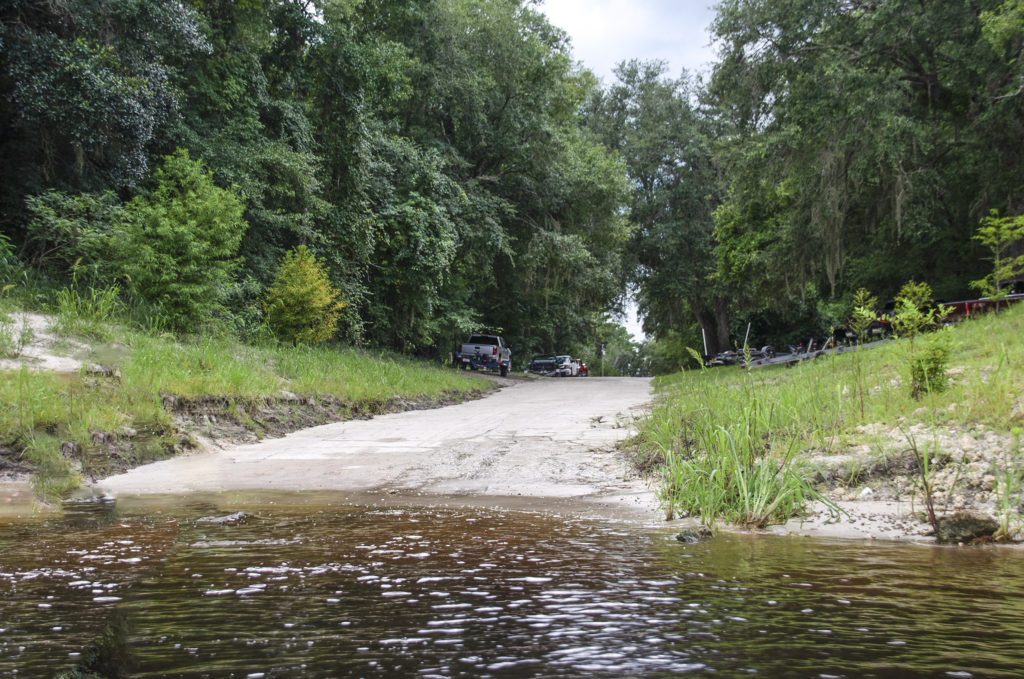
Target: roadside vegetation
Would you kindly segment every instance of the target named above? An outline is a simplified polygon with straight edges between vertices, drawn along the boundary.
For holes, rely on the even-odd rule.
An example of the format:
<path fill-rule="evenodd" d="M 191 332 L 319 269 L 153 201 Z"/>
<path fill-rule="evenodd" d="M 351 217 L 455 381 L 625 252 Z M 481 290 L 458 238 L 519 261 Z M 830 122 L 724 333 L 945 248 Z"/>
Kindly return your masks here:
<path fill-rule="evenodd" d="M 84 478 L 102 475 L 164 457 L 195 444 L 189 425 L 178 418 L 197 406 L 211 417 L 231 420 L 261 438 L 270 426 L 261 417 L 273 418 L 274 433 L 362 413 L 385 412 L 397 402 L 426 404 L 466 398 L 491 388 L 487 380 L 464 376 L 435 364 L 384 352 L 329 346 L 279 343 L 271 339 L 259 345 L 243 343 L 229 336 L 178 336 L 146 332 L 87 313 L 78 315 L 59 301 L 52 317 L 53 338 L 48 351 L 72 355 L 83 362 L 83 369 L 74 373 L 39 371 L 28 361 L 18 369 L 0 372 L 0 471 L 31 471 L 38 495 L 54 499 L 78 487 Z M 8 304 L 0 317 L 0 347 L 8 358 L 20 355 L 18 338 L 30 327 L 26 316 Z"/>
<path fill-rule="evenodd" d="M 908 337 L 876 347 L 808 360 L 789 368 L 779 366 L 745 370 L 738 367 L 685 371 L 656 381 L 662 397 L 648 418 L 641 423 L 638 439 L 640 462 L 663 473 L 660 499 L 667 514 L 698 517 L 707 525 L 719 520 L 753 526 L 782 522 L 800 513 L 809 500 L 828 499 L 826 480 L 853 487 L 870 487 L 872 469 L 909 469 L 915 486 L 907 491 L 922 509 L 971 487 L 984 473 L 991 476 L 987 501 L 1000 520 L 1004 538 L 1018 530 L 1024 460 L 1020 445 L 1024 414 L 1024 352 L 1019 351 L 1024 324 L 1024 303 L 1005 311 L 976 318 L 916 339 L 916 350 Z M 943 445 L 950 432 L 993 435 L 999 443 L 983 461 L 967 459 L 956 446 Z M 921 354 L 928 356 L 938 342 L 948 349 L 948 362 L 941 370 L 945 382 L 941 388 L 921 388 L 916 378 Z M 847 460 L 839 477 L 822 467 L 822 460 L 846 453 L 858 446 L 868 451 L 865 458 Z M 948 486 L 939 490 L 934 481 L 943 467 Z"/>

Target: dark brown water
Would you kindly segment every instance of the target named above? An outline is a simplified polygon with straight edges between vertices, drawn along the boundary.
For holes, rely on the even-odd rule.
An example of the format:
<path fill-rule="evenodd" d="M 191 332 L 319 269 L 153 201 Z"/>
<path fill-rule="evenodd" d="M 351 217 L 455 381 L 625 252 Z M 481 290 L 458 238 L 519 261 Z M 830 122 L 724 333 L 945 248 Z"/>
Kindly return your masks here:
<path fill-rule="evenodd" d="M 72 506 L 61 519 L 0 523 L 0 676 L 51 677 L 77 666 L 107 677 L 461 677 L 703 676 L 834 677 L 1018 677 L 1024 675 L 1024 557 L 1018 550 L 945 548 L 729 535 L 698 545 L 679 544 L 670 532 L 646 532 L 616 524 L 571 521 L 531 514 L 483 511 L 310 506 L 306 504 L 242 505 L 216 498 L 201 503 L 127 506 L 96 502 Z"/>

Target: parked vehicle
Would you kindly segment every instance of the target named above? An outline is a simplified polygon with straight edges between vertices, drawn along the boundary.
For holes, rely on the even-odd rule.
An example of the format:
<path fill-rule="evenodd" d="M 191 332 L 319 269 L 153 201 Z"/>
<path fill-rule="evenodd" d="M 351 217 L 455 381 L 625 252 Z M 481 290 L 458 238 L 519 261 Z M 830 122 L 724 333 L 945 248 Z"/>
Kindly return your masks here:
<path fill-rule="evenodd" d="M 529 368 L 529 372 L 540 375 L 549 376 L 584 376 L 588 375 L 588 369 L 581 359 L 572 357 L 568 355 L 538 354 L 532 357 Z"/>
<path fill-rule="evenodd" d="M 529 372 L 540 375 L 553 376 L 556 372 L 558 363 L 556 354 L 537 354 L 532 357 L 529 367 Z"/>
<path fill-rule="evenodd" d="M 463 369 L 482 370 L 498 370 L 502 376 L 507 376 L 511 363 L 511 350 L 498 335 L 479 334 L 470 336 L 467 342 L 461 345 L 460 351 L 456 352 L 454 360 L 455 365 Z"/>
<path fill-rule="evenodd" d="M 1024 300 L 1024 282 L 1015 281 L 1005 287 L 1007 294 L 1001 297 L 994 299 L 987 297 L 945 303 L 944 306 L 949 307 L 951 311 L 945 320 L 949 322 L 957 322 L 969 318 L 973 315 L 1004 309 L 1010 305 Z"/>

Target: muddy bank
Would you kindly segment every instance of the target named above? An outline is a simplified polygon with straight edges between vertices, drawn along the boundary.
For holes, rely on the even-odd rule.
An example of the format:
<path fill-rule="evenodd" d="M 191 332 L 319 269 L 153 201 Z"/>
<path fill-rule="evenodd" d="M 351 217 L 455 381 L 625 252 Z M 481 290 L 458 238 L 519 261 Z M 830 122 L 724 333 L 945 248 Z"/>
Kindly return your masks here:
<path fill-rule="evenodd" d="M 933 426 L 923 424 L 892 426 L 874 424 L 857 428 L 855 434 L 861 442 L 853 444 L 842 454 L 811 456 L 810 465 L 816 471 L 813 480 L 820 492 L 849 514 L 837 521 L 822 504 L 811 505 L 807 518 L 792 520 L 784 526 L 772 528 L 772 532 L 793 532 L 798 534 L 919 541 L 931 541 L 935 537 L 926 512 L 922 467 L 923 456 L 928 455 L 927 481 L 931 488 L 935 511 L 939 518 L 965 514 L 989 518 L 1006 525 L 1017 542 L 1020 537 L 1018 531 L 1024 523 L 1020 471 L 1011 464 L 1020 444 L 1013 436 L 1000 434 L 979 425 L 968 427 Z"/>
<path fill-rule="evenodd" d="M 143 427 L 126 426 L 116 431 L 93 430 L 86 441 L 67 440 L 62 443 L 60 452 L 87 484 L 140 466 L 184 454 L 282 437 L 293 432 L 328 423 L 357 419 L 368 419 L 379 415 L 443 407 L 486 396 L 486 392 L 450 392 L 433 397 L 356 401 L 346 401 L 331 395 L 299 395 L 283 392 L 276 397 L 254 398 L 233 398 L 218 396 L 187 398 L 171 395 L 162 396 L 161 404 L 169 416 L 169 424 L 149 423 Z M 0 445 L 0 483 L 9 490 L 5 497 L 11 498 L 11 492 L 18 492 L 22 498 L 37 470 L 22 454 L 23 448 L 16 442 L 12 445 Z M 94 375 L 91 382 L 117 381 L 117 375 Z"/>

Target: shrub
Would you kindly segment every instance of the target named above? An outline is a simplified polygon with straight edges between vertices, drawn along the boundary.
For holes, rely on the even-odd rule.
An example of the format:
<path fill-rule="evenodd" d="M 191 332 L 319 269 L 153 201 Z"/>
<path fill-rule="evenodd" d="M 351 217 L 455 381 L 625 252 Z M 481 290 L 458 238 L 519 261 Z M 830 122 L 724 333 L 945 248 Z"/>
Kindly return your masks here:
<path fill-rule="evenodd" d="M 243 218 L 243 203 L 233 192 L 215 186 L 212 175 L 199 160 L 191 160 L 187 151 L 180 149 L 164 159 L 164 165 L 155 172 L 156 188 L 149 196 L 137 196 L 128 204 L 129 220 L 129 246 L 123 268 L 132 290 L 145 302 L 153 306 L 171 327 L 184 328 L 208 318 L 223 308 L 223 302 L 231 275 L 237 265 L 235 257 L 247 224 Z"/>
<path fill-rule="evenodd" d="M 992 253 L 993 271 L 980 280 L 972 281 L 971 285 L 985 295 L 995 299 L 1003 298 L 1008 292 L 1004 287 L 1005 283 L 1024 273 L 1024 255 L 1011 256 L 1013 248 L 1024 239 L 1024 215 L 1013 217 L 999 217 L 998 211 L 992 210 L 989 215 L 981 220 L 981 224 L 973 238 L 987 247 Z"/>
<path fill-rule="evenodd" d="M 0 287 L 13 277 L 18 267 L 18 261 L 14 254 L 14 250 L 10 240 L 5 233 L 0 232 Z"/>
<path fill-rule="evenodd" d="M 914 338 L 919 334 L 927 330 L 934 329 L 942 324 L 950 312 L 950 307 L 938 306 L 933 305 L 931 287 L 926 283 L 917 283 L 909 280 L 901 289 L 895 299 L 896 305 L 892 324 L 899 337 L 909 338 L 912 349 Z"/>
<path fill-rule="evenodd" d="M 73 270 L 75 279 L 102 286 L 116 283 L 122 274 L 120 263 L 125 257 L 121 252 L 127 244 L 126 227 L 128 214 L 115 193 L 71 195 L 53 190 L 27 198 L 26 204 L 30 217 L 27 225 L 26 260 L 34 265 L 57 269 L 63 274 Z"/>
<path fill-rule="evenodd" d="M 344 302 L 339 300 L 339 292 L 331 286 L 324 261 L 317 259 L 303 244 L 285 254 L 273 283 L 267 292 L 264 304 L 267 321 L 279 339 L 294 343 L 319 343 L 331 338 L 335 333 L 340 313 L 345 306 Z"/>
<path fill-rule="evenodd" d="M 855 292 L 852 311 L 850 317 L 850 328 L 855 334 L 859 342 L 865 341 L 869 328 L 876 319 L 877 298 L 866 289 L 862 287 Z"/>
<path fill-rule="evenodd" d="M 926 393 L 939 393 L 945 390 L 948 385 L 948 379 L 946 368 L 951 354 L 947 333 L 941 330 L 931 337 L 926 347 L 911 355 L 909 362 L 910 372 L 911 395 L 915 398 L 919 398 Z"/>

